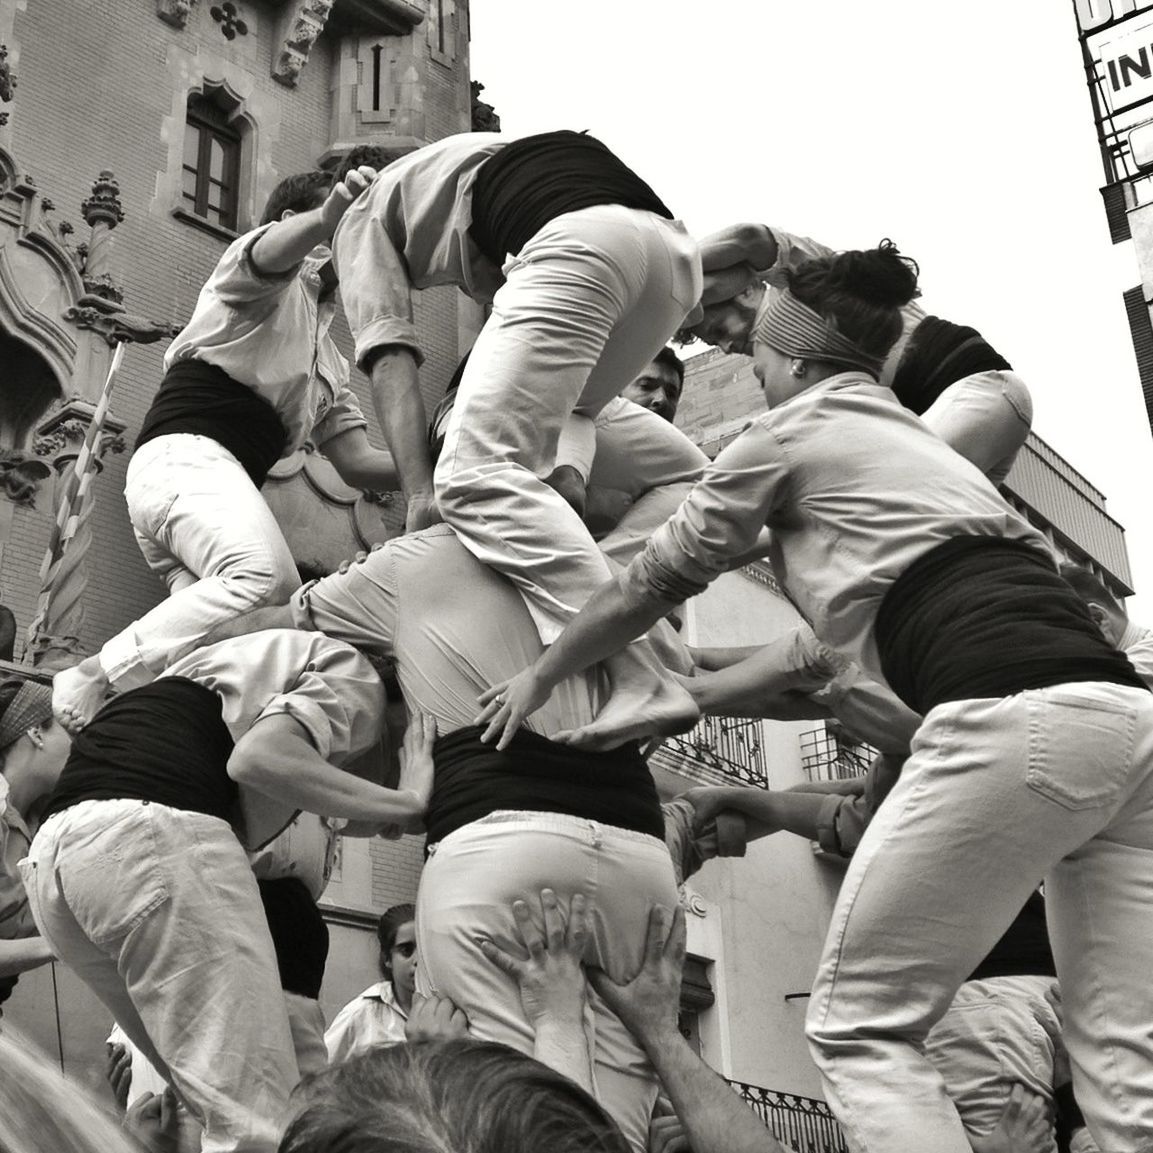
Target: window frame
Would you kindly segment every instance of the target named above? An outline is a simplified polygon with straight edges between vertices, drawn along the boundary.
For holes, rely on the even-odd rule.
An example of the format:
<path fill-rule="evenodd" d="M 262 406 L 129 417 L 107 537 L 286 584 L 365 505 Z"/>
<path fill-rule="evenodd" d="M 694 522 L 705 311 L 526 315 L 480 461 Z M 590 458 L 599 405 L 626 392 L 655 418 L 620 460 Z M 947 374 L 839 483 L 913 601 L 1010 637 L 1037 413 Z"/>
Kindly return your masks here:
<path fill-rule="evenodd" d="M 181 154 L 180 204 L 175 211 L 178 217 L 227 234 L 236 234 L 239 224 L 241 169 L 243 153 L 243 135 L 231 120 L 234 109 L 226 109 L 210 90 L 202 93 L 191 93 L 186 103 L 183 150 Z M 213 142 L 220 145 L 223 156 L 220 180 L 212 178 L 211 161 Z M 196 168 L 190 167 L 185 161 L 190 130 L 197 132 Z M 214 184 L 220 191 L 219 209 L 208 204 Z M 193 174 L 195 194 L 190 196 L 185 187 L 187 174 Z M 210 212 L 218 214 L 218 219 L 214 219 Z"/>

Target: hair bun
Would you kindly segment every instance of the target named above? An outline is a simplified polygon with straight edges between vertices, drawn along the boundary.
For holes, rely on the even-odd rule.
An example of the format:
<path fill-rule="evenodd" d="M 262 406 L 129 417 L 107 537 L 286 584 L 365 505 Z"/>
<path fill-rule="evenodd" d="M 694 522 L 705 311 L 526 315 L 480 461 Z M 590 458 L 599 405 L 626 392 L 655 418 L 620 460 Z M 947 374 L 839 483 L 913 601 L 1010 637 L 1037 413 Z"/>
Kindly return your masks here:
<path fill-rule="evenodd" d="M 911 258 L 902 256 L 892 240 L 884 239 L 876 249 L 846 251 L 833 258 L 828 271 L 826 284 L 830 287 L 837 287 L 850 294 L 883 306 L 899 308 L 910 302 L 917 294 L 918 265 Z"/>

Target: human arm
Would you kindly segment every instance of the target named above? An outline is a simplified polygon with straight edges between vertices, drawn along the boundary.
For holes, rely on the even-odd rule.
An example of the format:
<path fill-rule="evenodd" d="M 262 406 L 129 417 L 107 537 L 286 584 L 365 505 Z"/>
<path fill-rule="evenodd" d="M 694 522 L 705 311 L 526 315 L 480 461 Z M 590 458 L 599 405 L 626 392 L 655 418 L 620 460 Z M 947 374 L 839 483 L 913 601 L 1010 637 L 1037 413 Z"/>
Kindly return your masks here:
<path fill-rule="evenodd" d="M 728 226 L 704 237 L 699 242 L 705 285 L 701 300 L 705 305 L 730 299 L 749 285 L 756 277 L 757 271 L 771 268 L 778 259 L 778 245 L 772 230 L 763 224 L 743 222 Z"/>
<path fill-rule="evenodd" d="M 392 491 L 398 487 L 399 477 L 391 454 L 384 450 L 375 448 L 370 444 L 365 427 L 349 428 L 323 442 L 322 451 L 344 481 L 354 488 L 379 492 Z"/>
<path fill-rule="evenodd" d="M 597 589 L 556 640 L 533 665 L 510 680 L 494 686 L 479 698 L 482 708 L 474 723 L 487 725 L 482 741 L 499 736 L 497 748 L 505 748 L 524 719 L 542 705 L 559 682 L 614 654 L 687 599 L 700 592 L 726 568 L 726 558 L 744 552 L 769 519 L 787 475 L 785 460 L 770 429 L 757 421 L 719 455 L 671 519 L 659 528 L 629 567 Z"/>
<path fill-rule="evenodd" d="M 12 977 L 31 970 L 54 960 L 54 955 L 44 939 L 38 935 L 10 940 L 0 940 L 0 978 Z"/>
<path fill-rule="evenodd" d="M 436 733 L 434 719 L 419 713 L 406 733 L 401 776 L 396 791 L 368 782 L 328 763 L 319 752 L 304 725 L 287 713 L 274 713 L 257 721 L 237 742 L 227 765 L 228 775 L 239 784 L 288 807 L 329 816 L 355 818 L 385 826 L 406 824 L 424 815 L 431 794 L 433 775 L 432 749 Z"/>
<path fill-rule="evenodd" d="M 786 1153 L 782 1145 L 722 1079 L 694 1053 L 676 1025 L 686 936 L 683 910 L 672 911 L 657 904 L 650 914 L 644 962 L 634 980 L 620 986 L 599 970 L 589 969 L 589 978 L 595 989 L 645 1050 L 686 1131 L 694 1153 Z"/>
<path fill-rule="evenodd" d="M 527 903 L 517 900 L 511 906 L 518 933 L 528 958 L 515 957 L 490 940 L 481 938 L 480 947 L 486 958 L 517 982 L 524 1012 L 534 1032 L 534 1057 L 569 1078 L 591 1093 L 593 1089 L 592 1066 L 583 1024 L 586 995 L 586 979 L 581 963 L 588 936 L 590 906 L 584 895 L 578 892 L 571 899 L 567 924 L 554 892 L 546 888 L 539 893 L 543 931 L 535 925 Z"/>
<path fill-rule="evenodd" d="M 822 794 L 756 788 L 720 786 L 691 789 L 680 795 L 695 807 L 694 828 L 701 829 L 715 819 L 717 814 L 726 811 L 738 813 L 745 818 L 748 839 L 753 840 L 781 831 L 790 832 L 810 840 L 817 840 L 823 807 L 830 803 L 827 796 Z"/>
<path fill-rule="evenodd" d="M 338 224 L 353 201 L 365 191 L 377 172 L 367 165 L 349 172 L 344 180 L 334 186 L 320 207 L 295 214 L 275 222 L 261 234 L 248 252 L 254 267 L 264 275 L 273 276 L 293 270 L 315 248 L 330 241 Z"/>
<path fill-rule="evenodd" d="M 427 415 L 419 385 L 418 362 L 411 348 L 399 344 L 374 350 L 370 374 L 374 406 L 402 489 L 407 500 L 406 531 L 415 531 L 439 522 L 433 491 L 433 473 L 428 441 Z"/>

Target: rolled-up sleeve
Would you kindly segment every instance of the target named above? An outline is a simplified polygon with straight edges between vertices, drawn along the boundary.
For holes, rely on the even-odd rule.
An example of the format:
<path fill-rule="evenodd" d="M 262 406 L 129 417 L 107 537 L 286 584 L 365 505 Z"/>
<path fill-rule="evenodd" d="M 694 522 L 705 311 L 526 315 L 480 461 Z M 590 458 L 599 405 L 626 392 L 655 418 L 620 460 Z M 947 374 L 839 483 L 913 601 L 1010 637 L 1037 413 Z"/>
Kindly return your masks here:
<path fill-rule="evenodd" d="M 678 510 L 652 537 L 644 551 L 633 560 L 623 577 L 626 595 L 643 599 L 647 594 L 677 603 L 699 593 L 729 566 L 729 562 L 749 552 L 768 521 L 787 481 L 788 465 L 778 440 L 762 422 L 756 422 L 716 458 Z"/>
<path fill-rule="evenodd" d="M 305 729 L 320 755 L 327 760 L 344 760 L 366 750 L 380 740 L 385 702 L 384 688 L 378 675 L 366 658 L 346 644 L 318 635 L 305 662 L 292 683 L 268 702 L 256 719 L 282 714 L 290 716 Z"/>
<path fill-rule="evenodd" d="M 266 273 L 260 270 L 252 259 L 252 249 L 259 239 L 274 226 L 274 222 L 254 230 L 239 238 L 230 245 L 217 265 L 206 286 L 225 304 L 237 306 L 275 297 L 293 283 L 299 273 L 299 264 L 284 272 Z"/>
<path fill-rule="evenodd" d="M 370 190 L 350 207 L 337 229 L 333 244 L 334 259 L 341 285 L 341 297 L 347 320 L 355 341 L 356 364 L 363 369 L 367 358 L 373 350 L 390 345 L 407 347 L 420 364 L 424 359 L 413 321 L 410 277 L 404 260 L 389 237 Z"/>

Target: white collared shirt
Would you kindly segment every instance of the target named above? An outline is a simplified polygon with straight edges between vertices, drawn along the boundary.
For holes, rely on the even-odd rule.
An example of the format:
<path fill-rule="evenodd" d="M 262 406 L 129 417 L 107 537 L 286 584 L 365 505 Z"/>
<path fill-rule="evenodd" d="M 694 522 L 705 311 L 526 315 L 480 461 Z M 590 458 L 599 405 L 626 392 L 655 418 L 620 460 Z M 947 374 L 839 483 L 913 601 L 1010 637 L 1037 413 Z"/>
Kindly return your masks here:
<path fill-rule="evenodd" d="M 398 1004 L 390 981 L 386 980 L 371 986 L 341 1009 L 325 1033 L 324 1038 L 331 1064 L 342 1062 L 376 1047 L 401 1043 L 406 1040 L 407 1014 Z"/>
<path fill-rule="evenodd" d="M 23 817 L 11 803 L 9 785 L 5 777 L 0 773 L 0 940 L 14 940 L 38 935 L 38 930 L 32 918 L 25 889 L 16 863 L 26 856 L 32 837 Z"/>
<path fill-rule="evenodd" d="M 335 435 L 367 424 L 349 384 L 349 365 L 336 348 L 329 331 L 335 312 L 335 298 L 320 299 L 322 284 L 319 270 L 331 256 L 326 248 L 317 248 L 299 267 L 282 274 L 262 274 L 251 261 L 251 248 L 271 223 L 245 234 L 230 244 L 200 293 L 192 318 L 172 342 L 164 358 L 165 371 L 181 359 L 197 359 L 218 367 L 237 382 L 251 388 L 277 412 L 288 436 L 283 456 L 289 456 L 309 439 L 319 446 Z"/>

